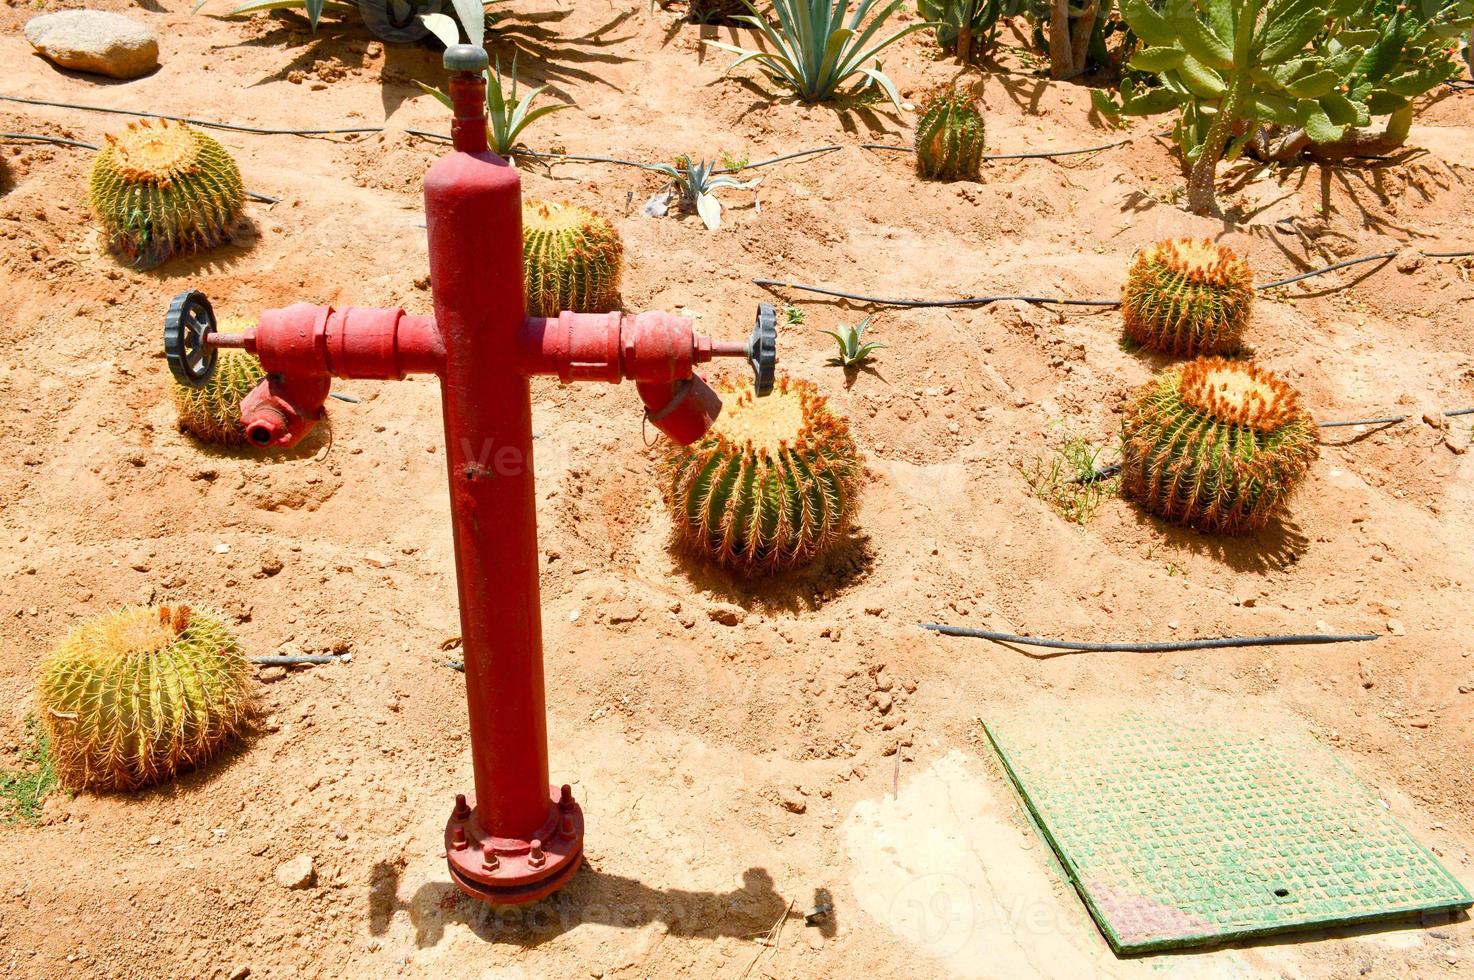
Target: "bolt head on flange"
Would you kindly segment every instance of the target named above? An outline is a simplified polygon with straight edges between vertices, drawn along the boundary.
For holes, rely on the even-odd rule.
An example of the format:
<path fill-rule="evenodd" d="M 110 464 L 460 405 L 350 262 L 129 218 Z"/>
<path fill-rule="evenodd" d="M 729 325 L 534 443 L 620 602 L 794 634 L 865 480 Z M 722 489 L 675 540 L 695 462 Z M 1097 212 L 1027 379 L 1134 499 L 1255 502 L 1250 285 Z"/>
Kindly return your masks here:
<path fill-rule="evenodd" d="M 447 862 L 453 881 L 463 893 L 493 905 L 516 905 L 540 900 L 561 888 L 574 876 L 582 862 L 583 815 L 568 786 L 550 787 L 548 816 L 542 827 L 526 840 L 495 837 L 481 827 L 474 803 L 460 796 L 447 824 L 445 837 Z"/>
<path fill-rule="evenodd" d="M 446 48 L 443 57 L 443 66 L 447 71 L 458 72 L 479 73 L 487 69 L 489 62 L 487 53 L 482 46 L 470 44 L 456 44 Z"/>

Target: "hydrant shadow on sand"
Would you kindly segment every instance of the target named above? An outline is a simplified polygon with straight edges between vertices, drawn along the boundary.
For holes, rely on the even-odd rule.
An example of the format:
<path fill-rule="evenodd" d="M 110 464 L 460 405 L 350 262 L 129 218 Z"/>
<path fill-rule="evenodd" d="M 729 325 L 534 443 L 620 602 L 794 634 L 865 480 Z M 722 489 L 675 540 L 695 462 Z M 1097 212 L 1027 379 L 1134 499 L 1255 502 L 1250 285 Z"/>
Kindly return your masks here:
<path fill-rule="evenodd" d="M 484 941 L 532 948 L 586 923 L 635 930 L 656 921 L 664 923 L 666 934 L 683 937 L 752 939 L 768 932 L 787 912 L 802 923 L 804 903 L 798 898 L 792 904 L 776 892 L 771 875 L 762 867 L 745 870 L 742 887 L 723 892 L 653 888 L 638 880 L 603 872 L 586 864 L 556 895 L 522 906 L 494 907 L 464 896 L 449 880 L 422 884 L 406 902 L 398 894 L 403 867 L 395 862 L 378 862 L 370 876 L 369 931 L 377 937 L 386 934 L 396 914 L 406 913 L 414 927 L 416 948 L 434 947 L 443 939 L 447 923 L 462 923 Z M 830 911 L 815 925 L 825 937 L 835 935 L 834 913 Z M 812 905 L 833 907 L 826 890 L 816 890 Z"/>

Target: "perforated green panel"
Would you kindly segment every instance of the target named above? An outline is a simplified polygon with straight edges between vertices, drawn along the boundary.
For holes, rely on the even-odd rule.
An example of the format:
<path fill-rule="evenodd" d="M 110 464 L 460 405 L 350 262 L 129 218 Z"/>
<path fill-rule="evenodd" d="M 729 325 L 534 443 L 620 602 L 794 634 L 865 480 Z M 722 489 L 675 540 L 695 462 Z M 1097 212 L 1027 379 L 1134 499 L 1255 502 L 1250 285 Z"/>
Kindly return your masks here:
<path fill-rule="evenodd" d="M 1470 907 L 1474 899 L 1329 752 L 1305 736 L 1276 732 L 1272 735 L 1130 715 L 1102 721 L 1031 716 L 984 724 L 1005 768 L 1111 946 L 1118 954 L 1200 945 L 1308 927 L 1355 923 Z"/>

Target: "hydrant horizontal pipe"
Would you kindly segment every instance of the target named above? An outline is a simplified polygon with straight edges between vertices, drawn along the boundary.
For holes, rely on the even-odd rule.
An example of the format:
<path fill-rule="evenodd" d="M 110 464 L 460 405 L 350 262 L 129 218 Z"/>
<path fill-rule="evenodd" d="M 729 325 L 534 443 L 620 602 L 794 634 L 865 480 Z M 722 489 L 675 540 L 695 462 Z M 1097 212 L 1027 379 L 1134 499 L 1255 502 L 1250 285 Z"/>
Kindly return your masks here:
<path fill-rule="evenodd" d="M 433 317 L 408 315 L 401 309 L 355 308 L 341 309 L 304 303 L 262 312 L 257 327 L 243 336 L 243 347 L 259 356 L 264 370 L 283 375 L 325 375 L 355 379 L 399 380 L 411 374 L 440 374 L 444 367 L 445 349 Z"/>

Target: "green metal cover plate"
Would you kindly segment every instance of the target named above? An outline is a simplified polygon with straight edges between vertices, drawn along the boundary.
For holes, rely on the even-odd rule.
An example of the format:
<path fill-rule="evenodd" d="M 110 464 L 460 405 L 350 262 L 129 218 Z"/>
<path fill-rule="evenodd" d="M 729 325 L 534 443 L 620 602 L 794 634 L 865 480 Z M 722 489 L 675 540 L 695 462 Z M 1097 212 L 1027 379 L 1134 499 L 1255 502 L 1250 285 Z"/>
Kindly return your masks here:
<path fill-rule="evenodd" d="M 1127 713 L 1095 722 L 1070 716 L 1027 716 L 983 725 L 1011 779 L 1112 948 L 1118 955 L 1205 945 L 1317 926 L 1346 925 L 1470 907 L 1474 898 L 1333 755 L 1306 736 L 1276 731 L 1273 735 Z"/>

